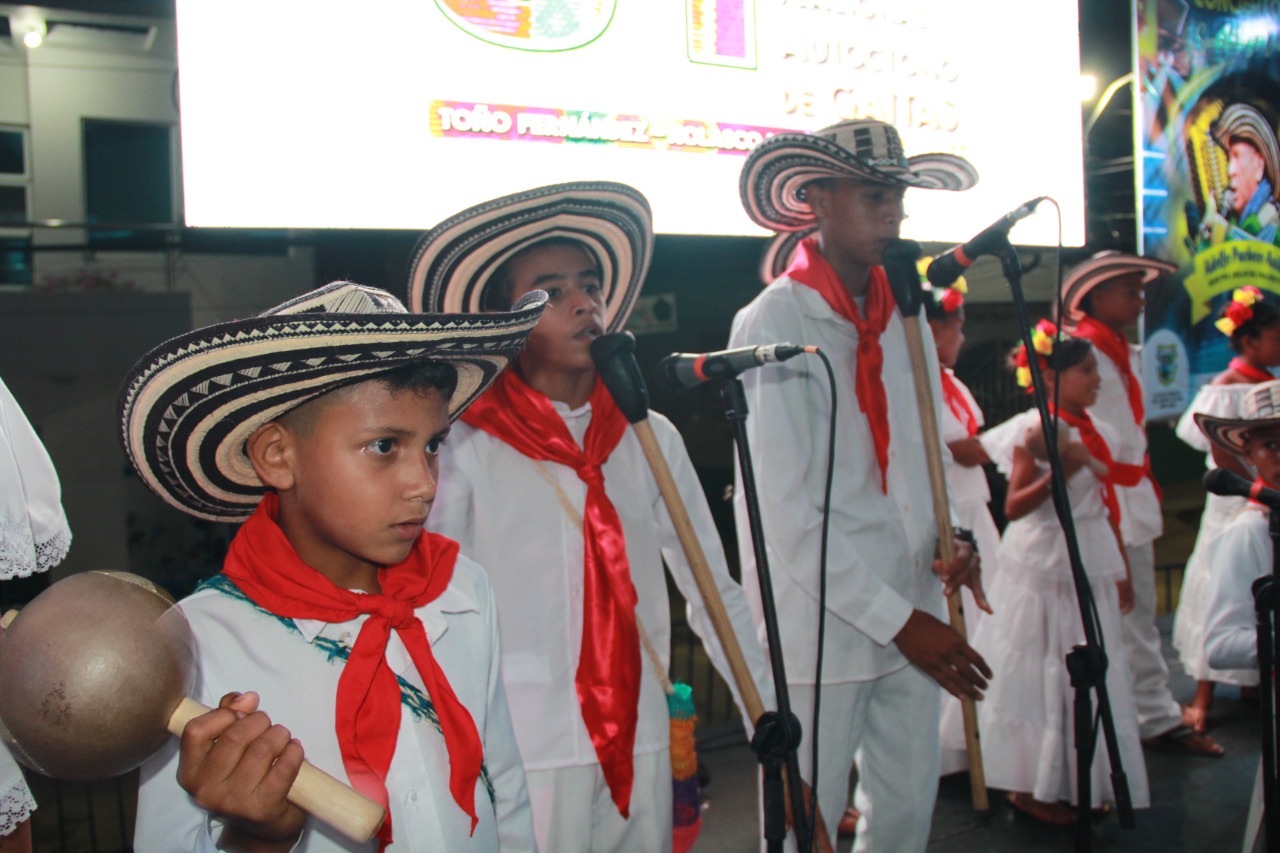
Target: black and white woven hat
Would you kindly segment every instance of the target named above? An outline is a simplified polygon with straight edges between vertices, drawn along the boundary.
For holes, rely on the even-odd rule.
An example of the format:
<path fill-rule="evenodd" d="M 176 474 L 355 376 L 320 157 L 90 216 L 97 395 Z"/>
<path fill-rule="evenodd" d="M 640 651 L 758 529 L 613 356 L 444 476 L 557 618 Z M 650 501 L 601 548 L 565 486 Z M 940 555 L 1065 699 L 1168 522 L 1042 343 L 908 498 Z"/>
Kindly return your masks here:
<path fill-rule="evenodd" d="M 1243 455 L 1246 433 L 1263 425 L 1273 426 L 1280 424 L 1280 380 L 1258 383 L 1248 391 L 1241 401 L 1241 418 L 1225 418 L 1196 413 L 1194 417 L 1197 426 L 1212 443 L 1234 455 Z"/>
<path fill-rule="evenodd" d="M 541 315 L 547 296 L 541 291 L 531 292 L 508 312 L 477 315 L 412 314 L 386 291 L 347 282 L 335 282 L 250 318 L 221 323 L 181 335 L 151 350 L 133 367 L 121 391 L 119 402 L 122 444 L 142 480 L 165 501 L 194 516 L 213 521 L 240 521 L 250 516 L 265 490 L 245 454 L 245 441 L 261 425 L 326 392 L 416 361 L 440 361 L 455 367 L 458 385 L 448 403 L 451 420 L 482 392 L 519 351 Z"/>
<path fill-rule="evenodd" d="M 958 191 L 970 189 L 978 180 L 977 170 L 963 157 L 939 152 L 906 157 L 900 137 L 894 126 L 872 119 L 845 121 L 810 134 L 790 133 L 776 135 L 758 144 L 749 154 L 740 176 L 740 194 L 745 210 L 754 222 L 773 231 L 795 231 L 810 228 L 816 220 L 801 191 L 807 183 L 824 178 L 849 178 L 919 188 Z"/>
<path fill-rule="evenodd" d="M 491 200 L 453 215 L 427 232 L 419 241 L 409 266 L 409 307 L 414 311 L 454 313 L 482 311 L 484 291 L 503 262 L 522 250 L 550 238 L 563 237 L 580 241 L 599 263 L 605 299 L 606 331 L 619 331 L 625 324 L 648 270 L 653 248 L 652 214 L 646 198 L 631 186 L 609 182 L 572 182 L 538 188 Z"/>
<path fill-rule="evenodd" d="M 1143 284 L 1148 284 L 1160 277 L 1175 272 L 1178 268 L 1176 264 L 1154 258 L 1129 254 L 1113 250 L 1108 250 L 1096 254 L 1073 267 L 1062 283 L 1063 305 L 1063 325 L 1068 332 L 1081 322 L 1085 314 L 1080 305 L 1085 296 L 1095 288 L 1114 280 L 1139 275 Z"/>

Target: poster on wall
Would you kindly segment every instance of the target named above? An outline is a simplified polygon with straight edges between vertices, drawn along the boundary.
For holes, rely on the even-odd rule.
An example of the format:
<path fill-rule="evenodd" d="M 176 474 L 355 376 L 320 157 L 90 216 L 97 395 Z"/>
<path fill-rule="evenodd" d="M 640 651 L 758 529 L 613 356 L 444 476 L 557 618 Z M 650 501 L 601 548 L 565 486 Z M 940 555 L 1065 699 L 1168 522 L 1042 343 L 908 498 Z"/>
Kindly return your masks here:
<path fill-rule="evenodd" d="M 1275 0 L 1137 0 L 1137 96 L 1135 107 L 1140 252 L 1176 263 L 1180 269 L 1166 285 L 1148 290 L 1143 363 L 1149 419 L 1176 417 L 1187 407 L 1199 386 L 1226 368 L 1232 354 L 1228 337 L 1214 325 L 1238 288 L 1256 286 L 1269 300 L 1280 302 L 1280 146 L 1276 142 L 1280 115 L 1280 3 Z"/>
<path fill-rule="evenodd" d="M 567 180 L 614 180 L 634 185 L 650 199 L 659 233 L 761 235 L 742 210 L 737 180 L 750 147 L 778 132 L 816 130 L 845 119 L 880 118 L 900 128 L 907 153 L 948 152 L 968 156 L 980 173 L 979 185 L 966 193 L 911 193 L 905 233 L 913 239 L 956 242 L 1034 196 L 1050 195 L 1061 204 L 1065 242 L 1078 247 L 1084 239 L 1083 168 L 1045 168 L 1045 164 L 1081 164 L 1077 0 L 986 0 L 980 14 L 953 0 L 368 0 L 356 4 L 326 0 L 176 0 L 185 218 L 190 226 L 425 229 L 469 205 L 536 186 Z M 1054 245 L 1059 237 L 1056 218 L 1041 215 L 1019 225 L 1018 241 L 1026 245 Z"/>

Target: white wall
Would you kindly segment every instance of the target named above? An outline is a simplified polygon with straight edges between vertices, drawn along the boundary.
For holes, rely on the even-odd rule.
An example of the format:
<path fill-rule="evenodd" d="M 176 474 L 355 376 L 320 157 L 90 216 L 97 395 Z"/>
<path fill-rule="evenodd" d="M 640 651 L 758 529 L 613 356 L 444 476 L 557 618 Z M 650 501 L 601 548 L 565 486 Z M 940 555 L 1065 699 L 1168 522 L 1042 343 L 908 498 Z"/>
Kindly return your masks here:
<path fill-rule="evenodd" d="M 174 316 L 167 300 L 163 322 L 149 309 L 92 313 L 86 325 L 84 305 L 98 304 L 86 297 L 72 315 L 33 309 L 37 299 L 14 310 L 23 293 L 5 294 L 0 303 L 31 325 L 21 342 L 0 340 L 0 363 L 5 365 L 5 380 L 40 431 L 59 470 L 74 538 L 71 553 L 58 574 L 97 568 L 131 569 L 126 530 L 163 530 L 169 539 L 187 520 L 129 480 L 126 461 L 116 438 L 115 401 L 126 368 L 160 338 L 191 328 L 256 313 L 315 286 L 312 250 L 296 248 L 281 256 L 186 255 L 179 252 L 120 253 L 48 250 L 54 246 L 85 245 L 84 228 L 33 228 L 34 262 L 37 287 L 51 276 L 86 271 L 114 275 L 142 291 L 186 293 L 190 317 Z M 31 154 L 31 219 L 83 223 L 86 217 L 81 126 L 85 118 L 170 124 L 177 140 L 176 53 L 172 19 L 111 18 L 72 11 L 50 11 L 55 19 L 155 27 L 150 39 L 77 39 L 78 44 L 58 44 L 57 30 L 36 50 L 0 41 L 0 124 L 28 127 Z M 0 14 L 13 14 L 19 7 L 0 5 Z M 65 358 L 69 346 L 80 355 Z M 179 184 L 176 157 L 174 183 Z"/>

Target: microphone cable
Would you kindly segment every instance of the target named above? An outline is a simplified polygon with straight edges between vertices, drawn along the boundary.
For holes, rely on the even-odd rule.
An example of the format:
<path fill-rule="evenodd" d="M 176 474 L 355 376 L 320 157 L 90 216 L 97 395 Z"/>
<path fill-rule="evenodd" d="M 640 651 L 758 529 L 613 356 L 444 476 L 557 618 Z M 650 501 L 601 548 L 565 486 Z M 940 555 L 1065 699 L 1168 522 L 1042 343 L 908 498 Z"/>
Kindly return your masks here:
<path fill-rule="evenodd" d="M 819 575 L 819 596 L 818 637 L 815 670 L 814 695 L 811 736 L 811 774 L 808 825 L 811 829 L 811 844 L 816 834 L 816 818 L 818 798 L 819 728 L 825 636 L 828 550 L 831 500 L 833 486 L 837 415 L 837 393 L 833 367 L 826 353 L 820 349 L 816 349 L 816 353 L 822 360 L 828 379 L 831 403 L 830 408 L 828 446 L 820 544 Z"/>

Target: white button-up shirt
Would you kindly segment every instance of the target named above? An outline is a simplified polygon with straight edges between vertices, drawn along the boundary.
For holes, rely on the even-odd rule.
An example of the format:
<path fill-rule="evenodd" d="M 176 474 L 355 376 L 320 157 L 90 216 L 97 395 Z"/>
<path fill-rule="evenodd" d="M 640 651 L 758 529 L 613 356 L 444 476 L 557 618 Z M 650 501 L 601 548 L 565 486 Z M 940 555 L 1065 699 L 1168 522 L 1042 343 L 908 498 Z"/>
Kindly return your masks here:
<path fill-rule="evenodd" d="M 1107 424 L 1116 440 L 1110 447 L 1114 459 L 1118 462 L 1143 466 L 1148 446 L 1145 425 L 1135 423 L 1125 383 L 1119 369 L 1109 357 L 1096 351 L 1101 384 L 1097 401 L 1087 411 L 1093 420 Z M 1121 514 L 1121 533 L 1126 546 L 1142 546 L 1152 542 L 1161 535 L 1163 526 L 1160 504 L 1151 479 L 1145 478 L 1133 487 L 1116 486 L 1117 498 Z M 1141 382 L 1140 349 L 1130 345 L 1130 366 L 1136 381 Z"/>
<path fill-rule="evenodd" d="M 1204 652 L 1209 664 L 1216 669 L 1256 669 L 1259 665 L 1257 642 L 1257 624 L 1252 584 L 1258 578 L 1271 573 L 1273 566 L 1273 545 L 1270 538 L 1268 509 L 1254 504 L 1246 504 L 1213 542 L 1213 556 L 1206 610 Z"/>
<path fill-rule="evenodd" d="M 475 787 L 475 808 L 480 821 L 472 836 L 469 819 L 450 793 L 448 753 L 441 732 L 402 703 L 399 736 L 386 781 L 393 824 L 393 851 L 533 851 L 535 846 L 528 795 L 499 673 L 499 641 L 492 593 L 484 573 L 477 565 L 461 555 L 445 593 L 417 610 L 435 656 L 457 697 L 471 714 L 483 744 L 484 761 L 496 793 L 492 801 L 481 779 Z M 335 725 L 337 687 L 344 660 L 330 657 L 315 641 L 321 636 L 350 648 L 367 616 L 335 624 L 306 619 L 291 620 L 296 631 L 246 600 L 212 589 L 202 589 L 180 603 L 196 637 L 199 675 L 192 697 L 212 707 L 229 691 L 255 691 L 261 695 L 260 708 L 302 743 L 308 761 L 339 779 L 346 781 Z M 211 850 L 220 830 L 177 784 L 178 740 L 174 738 L 142 767 L 134 848 L 140 851 Z M 296 850 L 318 853 L 377 849 L 376 840 L 358 846 L 311 817 Z M 396 631 L 392 631 L 385 658 L 395 673 L 426 694 L 425 687 Z"/>
<path fill-rule="evenodd" d="M 525 768 L 531 771 L 599 763 L 584 722 L 574 683 L 582 639 L 584 535 L 561 503 L 561 497 L 532 460 L 492 435 L 457 422 L 441 453 L 440 484 L 428 527 L 460 541 L 463 551 L 488 566 L 497 598 L 503 650 L 502 670 Z M 634 431 L 629 428 L 602 468 L 606 489 L 621 519 L 632 578 L 638 595 L 637 616 L 658 653 L 664 671 L 669 667 L 670 609 L 663 563 L 689 604 L 688 619 L 716 668 L 727 679 L 741 710 L 742 704 L 673 526 Z M 717 531 L 679 433 L 665 417 L 652 412 L 649 420 L 687 509 L 766 709 L 775 707 L 766 661 L 755 638 L 745 595 L 729 574 Z M 665 694 L 642 650 L 642 671 L 635 751 L 637 755 L 669 748 L 669 717 Z M 540 462 L 581 518 L 587 487 L 572 469 L 553 462 Z M 574 409 L 552 402 L 580 446 L 590 421 L 590 404 Z"/>
<path fill-rule="evenodd" d="M 826 645 L 822 682 L 871 680 L 908 664 L 892 641 L 915 608 L 942 618 L 944 605 L 939 579 L 931 568 L 936 546 L 936 525 L 910 357 L 901 318 L 896 311 L 881 336 L 890 438 L 886 495 L 869 427 L 854 392 L 858 334 L 852 323 L 836 314 L 817 290 L 784 277 L 770 285 L 735 317 L 728 345 L 735 347 L 783 342 L 818 346 L 828 355 L 835 373 L 837 418 L 828 561 Z M 818 623 L 819 562 L 831 401 L 830 382 L 814 355 L 743 373 L 749 408 L 747 421 L 789 682 L 814 683 Z M 739 487 L 734 501 L 743 574 L 763 638 L 755 560 L 747 522 L 745 497 Z M 927 366 L 936 411 L 942 400 L 936 354 L 922 320 Z M 944 464 L 951 453 L 943 446 Z"/>

